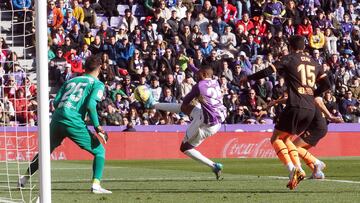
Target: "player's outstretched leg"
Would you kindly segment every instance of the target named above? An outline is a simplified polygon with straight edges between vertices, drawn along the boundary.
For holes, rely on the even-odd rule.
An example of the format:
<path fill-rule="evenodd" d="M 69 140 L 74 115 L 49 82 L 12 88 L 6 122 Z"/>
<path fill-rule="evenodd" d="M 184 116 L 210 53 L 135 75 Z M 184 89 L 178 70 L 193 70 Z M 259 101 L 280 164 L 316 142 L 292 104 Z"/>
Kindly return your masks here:
<path fill-rule="evenodd" d="M 302 147 L 298 147 L 299 156 L 300 156 L 312 171 L 311 179 L 323 179 L 325 178 L 325 174 L 323 172 L 324 168 L 325 170 L 326 165 L 325 163 L 318 159 L 314 156 L 306 149 Z"/>
<path fill-rule="evenodd" d="M 216 177 L 217 180 L 221 180 L 222 179 L 221 174 L 223 169 L 223 165 L 220 163 L 216 163 L 206 157 L 200 153 L 200 152 L 193 148 L 195 147 L 193 146 L 187 142 L 183 142 L 180 147 L 180 150 L 185 154 L 191 158 L 211 168 Z"/>

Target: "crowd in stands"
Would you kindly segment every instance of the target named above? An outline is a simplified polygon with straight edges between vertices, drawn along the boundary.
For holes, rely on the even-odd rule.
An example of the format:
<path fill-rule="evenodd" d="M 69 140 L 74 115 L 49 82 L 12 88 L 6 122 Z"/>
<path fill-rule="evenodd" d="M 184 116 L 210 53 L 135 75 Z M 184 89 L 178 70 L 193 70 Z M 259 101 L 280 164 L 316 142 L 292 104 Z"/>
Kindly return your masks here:
<path fill-rule="evenodd" d="M 335 116 L 342 116 L 346 122 L 359 122 L 360 110 L 359 103 L 360 93 L 360 4 L 355 0 L 132 0 L 50 0 L 48 4 L 48 52 L 50 85 L 54 92 L 67 80 L 84 73 L 83 63 L 89 55 L 101 54 L 103 61 L 100 79 L 106 86 L 106 93 L 103 101 L 99 104 L 98 111 L 102 125 L 152 125 L 175 124 L 185 125 L 190 119 L 185 115 L 146 109 L 133 98 L 133 92 L 137 85 L 148 85 L 156 101 L 173 103 L 180 102 L 196 82 L 194 75 L 187 66 L 192 65 L 197 67 L 207 65 L 212 67 L 221 87 L 228 113 L 227 124 L 247 123 L 272 123 L 284 108 L 285 104 L 274 104 L 274 101 L 286 95 L 286 85 L 283 78 L 276 75 L 253 82 L 240 84 L 240 78 L 263 69 L 283 56 L 289 54 L 288 37 L 297 34 L 306 37 L 306 52 L 315 59 L 328 75 L 332 85 L 331 90 L 323 95 L 326 106 Z M 9 57 L 3 46 L 0 55 L 1 64 L 5 64 Z M 7 84 L 11 79 L 2 83 Z"/>

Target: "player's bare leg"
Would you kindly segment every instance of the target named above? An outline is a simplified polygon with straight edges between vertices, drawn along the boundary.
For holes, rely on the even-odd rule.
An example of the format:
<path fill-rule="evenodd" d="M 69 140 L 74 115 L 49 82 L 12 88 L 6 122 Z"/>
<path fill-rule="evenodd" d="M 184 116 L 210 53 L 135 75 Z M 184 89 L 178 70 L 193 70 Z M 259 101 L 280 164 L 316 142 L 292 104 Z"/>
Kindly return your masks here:
<path fill-rule="evenodd" d="M 305 142 L 301 137 L 297 137 L 293 142 L 297 147 L 298 149 L 299 155 L 304 161 L 307 165 L 312 171 L 312 175 L 311 178 L 314 179 L 324 179 L 325 177 L 325 173 L 324 175 L 323 171 L 326 167 L 326 164 L 314 156 L 308 151 L 312 146 Z"/>

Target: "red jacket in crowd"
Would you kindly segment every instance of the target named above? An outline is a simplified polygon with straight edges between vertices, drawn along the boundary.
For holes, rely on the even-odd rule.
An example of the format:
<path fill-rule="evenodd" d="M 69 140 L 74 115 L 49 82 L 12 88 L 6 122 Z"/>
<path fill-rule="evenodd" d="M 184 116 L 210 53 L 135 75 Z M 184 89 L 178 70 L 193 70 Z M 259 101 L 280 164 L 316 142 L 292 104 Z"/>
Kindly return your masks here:
<path fill-rule="evenodd" d="M 306 25 L 300 24 L 297 29 L 297 34 L 299 35 L 303 35 L 301 36 L 307 37 L 311 34 L 312 34 L 313 31 L 312 26 L 311 24 Z"/>
<path fill-rule="evenodd" d="M 226 8 L 223 8 L 223 5 L 219 5 L 217 8 L 217 16 L 221 16 L 223 20 L 227 23 L 231 20 L 235 19 L 237 14 L 237 10 L 236 7 L 230 4 L 227 4 Z"/>

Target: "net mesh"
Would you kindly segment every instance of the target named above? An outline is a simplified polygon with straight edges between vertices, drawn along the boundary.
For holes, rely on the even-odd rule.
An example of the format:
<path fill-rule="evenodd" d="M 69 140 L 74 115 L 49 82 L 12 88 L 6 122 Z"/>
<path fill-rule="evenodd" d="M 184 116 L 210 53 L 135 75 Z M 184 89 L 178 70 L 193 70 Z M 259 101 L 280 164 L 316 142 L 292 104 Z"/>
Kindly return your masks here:
<path fill-rule="evenodd" d="M 18 188 L 18 181 L 22 174 L 24 174 L 37 150 L 37 139 L 35 127 L 36 123 L 36 111 L 37 107 L 36 96 L 36 77 L 34 59 L 35 48 L 34 45 L 34 18 L 32 9 L 33 5 L 25 10 L 17 10 L 10 0 L 0 1 L 0 82 L 1 86 L 0 91 L 0 202 L 35 202 L 37 195 L 37 178 L 31 177 L 23 190 Z"/>

